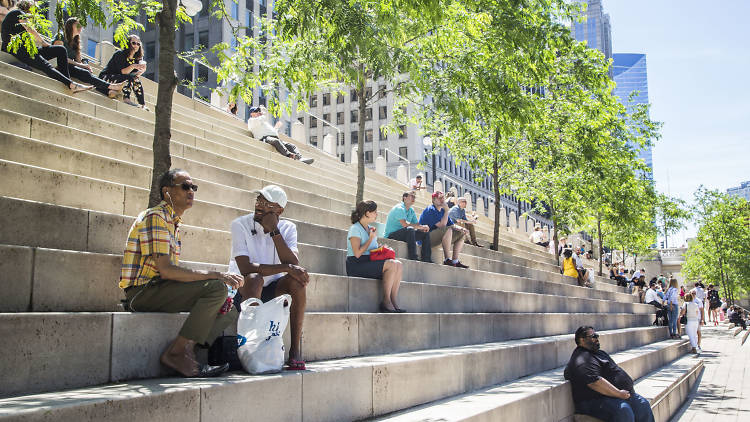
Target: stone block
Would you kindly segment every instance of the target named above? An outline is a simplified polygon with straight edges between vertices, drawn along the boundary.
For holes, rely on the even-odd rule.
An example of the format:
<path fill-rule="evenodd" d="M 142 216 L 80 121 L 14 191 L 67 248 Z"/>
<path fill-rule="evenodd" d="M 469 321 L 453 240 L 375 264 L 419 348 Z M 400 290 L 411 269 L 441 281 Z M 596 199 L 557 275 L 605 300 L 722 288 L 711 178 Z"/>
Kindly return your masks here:
<path fill-rule="evenodd" d="M 37 202 L 4 197 L 0 197 L 0 225 L 3 229 L 0 233 L 0 243 L 16 245 L 38 246 L 52 248 L 82 250 L 86 248 L 87 212 L 79 209 L 55 206 Z"/>
<path fill-rule="evenodd" d="M 38 248 L 35 253 L 34 266 L 32 308 L 35 312 L 60 311 L 114 311 L 124 296 L 117 285 L 120 275 L 121 256 Z"/>
<path fill-rule="evenodd" d="M 315 313 L 306 315 L 303 331 L 302 348 L 306 360 L 321 360 L 355 356 L 359 355 L 359 344 L 370 339 L 359 339 L 358 316 L 353 314 L 331 313 Z"/>
<path fill-rule="evenodd" d="M 461 345 L 486 343 L 494 341 L 493 334 L 493 314 L 439 314 L 439 347 L 447 347 Z"/>
<path fill-rule="evenodd" d="M 439 320 L 437 315 L 433 314 L 359 314 L 359 324 L 360 354 L 365 355 L 392 353 L 439 347 Z"/>
<path fill-rule="evenodd" d="M 27 116 L 5 110 L 0 110 L 0 126 L 6 134 L 2 134 L 0 138 L 9 137 L 11 134 L 19 136 L 29 137 L 31 133 L 31 118 Z M 4 98 L 9 98 L 4 95 L 6 95 L 10 94 L 5 91 L 0 91 Z"/>
<path fill-rule="evenodd" d="M 307 298 L 306 309 L 309 312 L 321 311 L 334 312 L 361 311 L 360 308 L 350 309 L 349 286 L 350 281 L 347 277 L 318 274 L 310 274 L 310 280 L 306 289 Z"/>
<path fill-rule="evenodd" d="M 464 355 L 449 355 L 436 359 L 423 359 L 377 365 L 373 367 L 373 411 L 375 415 L 379 415 L 460 393 L 464 383 L 462 375 L 464 359 Z"/>
<path fill-rule="evenodd" d="M 0 397 L 21 394 L 57 390 L 104 383 L 108 381 L 109 369 L 111 317 L 107 314 L 90 314 L 44 313 L 40 314 L 17 313 L 0 315 L 0 338 L 5 339 L 3 357 L 0 361 L 0 371 L 3 375 L 3 381 L 0 385 Z"/>
<path fill-rule="evenodd" d="M 256 420 L 285 422 L 303 420 L 302 415 L 303 400 L 302 395 L 302 374 L 286 372 L 279 374 L 255 377 L 239 376 L 231 376 L 223 378 L 222 384 L 207 383 L 206 388 L 200 389 L 200 407 L 196 413 L 200 416 L 200 421 L 238 421 Z"/>
<path fill-rule="evenodd" d="M 0 290 L 4 292 L 0 297 L 0 312 L 23 312 L 30 309 L 31 302 L 33 263 L 33 258 L 34 250 L 29 247 L 25 247 L 0 245 Z"/>
<path fill-rule="evenodd" d="M 123 253 L 128 235 L 135 218 L 116 214 L 104 213 L 93 211 L 88 211 L 88 233 L 86 250 L 90 252 L 102 253 L 121 254 Z"/>
<path fill-rule="evenodd" d="M 311 370 L 303 373 L 302 391 L 303 421 L 347 421 L 364 419 L 373 415 L 373 370 L 370 366 L 356 367 L 350 367 L 345 366 L 324 371 Z"/>

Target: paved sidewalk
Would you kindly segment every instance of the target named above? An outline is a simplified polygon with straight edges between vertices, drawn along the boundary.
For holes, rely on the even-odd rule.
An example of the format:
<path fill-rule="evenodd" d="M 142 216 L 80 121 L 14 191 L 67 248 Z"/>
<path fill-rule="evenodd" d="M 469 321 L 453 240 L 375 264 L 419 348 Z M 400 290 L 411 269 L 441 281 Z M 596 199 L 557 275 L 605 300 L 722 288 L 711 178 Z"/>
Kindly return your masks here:
<path fill-rule="evenodd" d="M 703 352 L 700 357 L 704 360 L 705 369 L 700 379 L 698 388 L 691 393 L 686 402 L 677 414 L 672 418 L 672 422 L 750 422 L 750 340 L 740 347 L 741 338 L 744 333 L 740 333 L 736 338 L 732 336 L 732 330 L 728 330 L 726 325 L 721 325 L 717 327 L 709 326 L 702 327 L 703 338 L 702 343 Z"/>

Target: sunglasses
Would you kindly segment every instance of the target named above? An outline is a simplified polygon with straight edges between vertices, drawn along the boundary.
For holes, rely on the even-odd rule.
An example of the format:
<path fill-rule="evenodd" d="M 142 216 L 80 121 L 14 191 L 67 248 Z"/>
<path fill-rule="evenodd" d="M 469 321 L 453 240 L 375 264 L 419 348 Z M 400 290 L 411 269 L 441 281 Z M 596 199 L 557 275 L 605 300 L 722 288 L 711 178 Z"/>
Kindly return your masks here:
<path fill-rule="evenodd" d="M 133 41 L 132 43 L 131 41 L 131 45 L 138 46 L 142 45 L 140 44 L 142 43 L 138 42 Z"/>
<path fill-rule="evenodd" d="M 598 339 L 599 337 L 599 335 L 597 334 L 593 334 L 595 335 L 585 336 L 588 337 L 595 339 Z"/>
<path fill-rule="evenodd" d="M 191 191 L 196 192 L 197 192 L 198 188 L 198 185 L 193 184 L 186 182 L 181 183 L 183 184 L 177 185 L 171 185 L 174 187 L 179 186 L 185 191 L 193 190 Z"/>

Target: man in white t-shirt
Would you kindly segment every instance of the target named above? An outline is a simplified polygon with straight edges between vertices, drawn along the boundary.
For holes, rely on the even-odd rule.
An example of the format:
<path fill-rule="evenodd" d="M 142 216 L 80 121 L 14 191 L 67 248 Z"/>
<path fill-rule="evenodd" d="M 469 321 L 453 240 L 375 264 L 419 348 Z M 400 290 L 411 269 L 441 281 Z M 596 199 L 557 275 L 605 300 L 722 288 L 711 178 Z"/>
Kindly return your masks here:
<path fill-rule="evenodd" d="M 275 147 L 280 154 L 293 159 L 302 161 L 307 164 L 312 164 L 315 160 L 311 158 L 303 158 L 301 154 L 293 143 L 280 141 L 278 130 L 281 127 L 282 121 L 277 122 L 276 126 L 271 126 L 266 115 L 260 107 L 254 107 L 250 109 L 250 116 L 247 122 L 248 128 L 254 137 L 259 140 Z"/>
<path fill-rule="evenodd" d="M 705 325 L 704 305 L 707 295 L 703 287 L 702 283 L 696 282 L 693 289 L 691 289 L 691 293 L 693 293 L 694 298 L 693 302 L 697 304 L 699 309 L 699 313 L 700 319 L 698 327 L 698 345 L 700 346 L 702 336 L 701 331 L 701 326 Z"/>
<path fill-rule="evenodd" d="M 288 368 L 294 370 L 305 370 L 305 364 L 302 359 L 300 344 L 306 301 L 306 289 L 309 279 L 307 271 L 299 265 L 296 225 L 290 221 L 278 219 L 287 204 L 287 194 L 277 185 L 269 185 L 259 191 L 255 206 L 255 212 L 235 219 L 231 222 L 232 244 L 229 272 L 243 275 L 245 282 L 238 290 L 234 304 L 239 304 L 242 300 L 253 297 L 258 298 L 265 302 L 283 294 L 290 294 L 292 298 L 290 313 L 291 341 L 289 352 Z"/>
<path fill-rule="evenodd" d="M 423 183 L 423 175 L 419 172 L 414 179 L 411 179 L 410 184 L 412 190 L 417 190 L 415 191 L 427 189 L 426 188 L 426 187 Z"/>

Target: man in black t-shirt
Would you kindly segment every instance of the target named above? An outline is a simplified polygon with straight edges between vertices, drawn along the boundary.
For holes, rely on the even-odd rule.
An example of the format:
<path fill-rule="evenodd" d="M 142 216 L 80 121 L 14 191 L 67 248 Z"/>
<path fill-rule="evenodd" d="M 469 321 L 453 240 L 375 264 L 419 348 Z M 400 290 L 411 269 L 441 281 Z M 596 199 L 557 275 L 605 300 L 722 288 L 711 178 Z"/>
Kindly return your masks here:
<path fill-rule="evenodd" d="M 648 400 L 635 393 L 632 379 L 623 369 L 618 366 L 608 354 L 600 349 L 599 337 L 592 326 L 578 327 L 575 336 L 576 347 L 564 372 L 565 379 L 571 381 L 572 393 L 576 412 L 589 415 L 606 421 L 625 422 L 654 422 L 654 417 Z"/>

